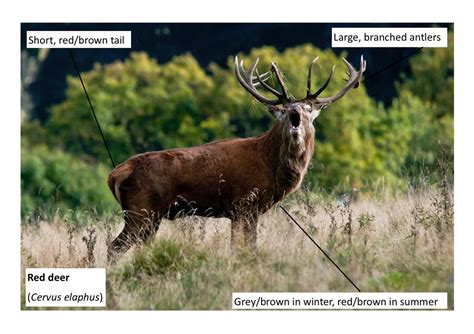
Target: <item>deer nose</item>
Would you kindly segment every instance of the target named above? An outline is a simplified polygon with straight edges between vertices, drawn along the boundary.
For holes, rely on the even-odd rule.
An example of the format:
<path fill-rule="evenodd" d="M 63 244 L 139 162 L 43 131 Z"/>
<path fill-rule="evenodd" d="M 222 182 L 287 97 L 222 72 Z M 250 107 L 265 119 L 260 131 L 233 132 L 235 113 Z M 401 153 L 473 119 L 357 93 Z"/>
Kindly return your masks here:
<path fill-rule="evenodd" d="M 289 113 L 290 115 L 295 114 L 300 114 L 301 108 L 298 106 L 296 106 L 292 108 L 289 111 Z"/>

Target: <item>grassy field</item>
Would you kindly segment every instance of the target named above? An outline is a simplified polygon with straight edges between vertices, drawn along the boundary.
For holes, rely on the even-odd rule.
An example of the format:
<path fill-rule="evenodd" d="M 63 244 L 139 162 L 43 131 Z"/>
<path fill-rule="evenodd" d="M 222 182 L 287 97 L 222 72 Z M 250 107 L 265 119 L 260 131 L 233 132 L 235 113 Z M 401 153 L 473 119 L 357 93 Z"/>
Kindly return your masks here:
<path fill-rule="evenodd" d="M 232 253 L 230 249 L 230 221 L 223 219 L 207 219 L 192 217 L 175 221 L 164 221 L 154 241 L 149 245 L 130 250 L 116 265 L 108 266 L 106 262 L 106 246 L 122 227 L 119 213 L 108 218 L 85 214 L 81 219 L 82 225 L 72 224 L 67 216 L 58 213 L 22 223 L 22 278 L 26 267 L 107 267 L 108 278 L 107 309 L 231 309 L 231 292 L 263 291 L 268 292 L 327 292 L 354 291 L 354 289 L 280 209 L 276 207 L 260 219 L 258 229 L 258 252 L 254 254 L 243 251 Z M 360 195 L 346 207 L 337 205 L 331 201 L 311 199 L 302 190 L 283 204 L 312 236 L 332 257 L 364 292 L 375 291 L 448 291 L 449 308 L 453 309 L 453 192 L 445 187 L 414 191 L 404 195 L 376 200 Z"/>

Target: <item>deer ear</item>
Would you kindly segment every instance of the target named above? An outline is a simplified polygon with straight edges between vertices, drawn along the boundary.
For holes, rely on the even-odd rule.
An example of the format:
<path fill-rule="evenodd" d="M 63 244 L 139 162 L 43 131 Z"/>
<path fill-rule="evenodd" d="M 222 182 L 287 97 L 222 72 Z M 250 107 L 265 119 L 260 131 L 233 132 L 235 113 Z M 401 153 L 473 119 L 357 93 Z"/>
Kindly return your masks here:
<path fill-rule="evenodd" d="M 284 110 L 276 106 L 268 106 L 268 110 L 273 117 L 280 121 L 282 120 L 284 114 Z"/>
<path fill-rule="evenodd" d="M 311 122 L 312 122 L 320 115 L 321 109 L 313 109 L 311 112 Z"/>
<path fill-rule="evenodd" d="M 325 109 L 329 104 L 330 103 L 325 103 L 321 104 L 317 103 L 318 104 L 312 104 L 311 119 L 312 123 L 320 114 L 321 110 Z"/>

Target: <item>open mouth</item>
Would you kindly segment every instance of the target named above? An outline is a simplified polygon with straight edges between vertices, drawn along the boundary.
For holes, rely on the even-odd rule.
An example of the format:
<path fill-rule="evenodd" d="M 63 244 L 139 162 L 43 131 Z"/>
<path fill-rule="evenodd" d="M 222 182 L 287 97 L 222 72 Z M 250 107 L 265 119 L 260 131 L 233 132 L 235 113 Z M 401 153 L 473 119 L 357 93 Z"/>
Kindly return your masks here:
<path fill-rule="evenodd" d="M 299 129 L 299 128 L 301 124 L 301 119 L 299 113 L 291 113 L 290 116 L 290 124 L 291 124 L 290 128 L 293 130 Z"/>

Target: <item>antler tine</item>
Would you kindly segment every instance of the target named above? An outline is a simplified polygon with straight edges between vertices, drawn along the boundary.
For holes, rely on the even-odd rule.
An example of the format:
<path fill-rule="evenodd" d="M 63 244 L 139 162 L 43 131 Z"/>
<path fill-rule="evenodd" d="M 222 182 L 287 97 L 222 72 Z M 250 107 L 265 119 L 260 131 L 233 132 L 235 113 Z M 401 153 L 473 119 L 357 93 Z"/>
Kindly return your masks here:
<path fill-rule="evenodd" d="M 254 86 L 257 88 L 261 86 L 260 81 L 259 83 L 259 78 L 260 76 L 260 80 L 264 81 L 265 82 L 271 77 L 271 73 L 267 71 L 268 72 L 262 73 L 264 74 L 259 75 L 259 77 L 255 76 L 252 77 L 252 81 Z M 256 70 L 257 75 L 258 74 L 258 70 Z"/>
<path fill-rule="evenodd" d="M 271 68 L 272 70 L 275 74 L 277 78 L 277 80 L 282 90 L 282 93 L 280 93 L 280 96 L 282 96 L 286 102 L 290 100 L 288 92 L 283 80 L 280 72 L 275 62 L 271 62 Z"/>
<path fill-rule="evenodd" d="M 351 64 L 344 58 L 342 59 L 345 64 L 346 64 L 348 72 L 346 72 L 349 76 L 349 80 L 353 74 L 357 72 Z M 362 67 L 362 62 L 361 64 L 361 69 Z"/>
<path fill-rule="evenodd" d="M 248 73 L 243 67 L 243 61 L 239 61 L 238 56 L 235 56 L 234 67 L 236 77 L 239 82 L 249 93 L 262 103 L 267 104 L 273 102 L 260 94 L 259 94 L 256 89 L 253 85 L 252 80 L 247 79 L 252 77 L 250 70 L 254 67 L 252 65 Z M 259 60 L 258 58 L 254 61 L 253 65 L 255 65 L 255 67 Z"/>
<path fill-rule="evenodd" d="M 345 95 L 350 89 L 358 87 L 360 79 L 363 73 L 366 69 L 366 62 L 361 55 L 360 64 L 360 68 L 357 72 L 352 65 L 345 59 L 343 57 L 343 60 L 347 67 L 349 78 L 346 84 L 339 92 L 334 95 L 330 97 L 322 98 L 317 98 L 317 93 L 321 93 L 323 91 L 319 92 L 315 93 L 312 98 L 318 103 L 323 103 L 328 104 L 336 101 Z M 323 87 L 325 88 L 329 82 L 330 78 Z M 332 71 L 330 77 L 332 77 Z M 334 72 L 334 66 L 333 69 Z"/>
<path fill-rule="evenodd" d="M 361 66 L 360 64 L 361 68 L 361 71 L 364 72 L 365 72 L 366 68 L 366 59 L 365 61 L 362 54 L 360 60 Z"/>
<path fill-rule="evenodd" d="M 267 105 L 276 105 L 284 103 L 288 101 L 286 98 L 287 95 L 286 90 L 283 94 L 274 89 L 264 82 L 271 76 L 263 78 L 259 75 L 257 70 L 257 74 L 255 77 L 253 74 L 256 70 L 259 58 L 255 60 L 247 71 L 243 68 L 243 59 L 239 63 L 238 55 L 235 58 L 235 74 L 237 79 L 242 86 L 253 96 L 259 101 Z M 256 87 L 257 83 L 253 83 L 255 78 L 257 79 L 258 83 L 264 87 L 268 90 L 273 94 L 277 96 L 277 99 L 273 100 L 267 98 L 258 92 Z"/>
<path fill-rule="evenodd" d="M 268 71 L 266 72 L 265 72 L 261 74 L 260 73 L 261 80 L 262 78 L 265 82 L 266 81 L 271 77 L 271 73 Z M 253 81 L 257 80 L 257 76 L 253 76 L 252 79 Z M 258 70 L 255 71 L 258 72 Z"/>
<path fill-rule="evenodd" d="M 265 88 L 271 92 L 275 95 L 277 96 L 281 96 L 281 93 L 273 88 L 274 87 L 269 86 L 265 81 L 260 78 L 262 77 L 258 74 L 258 70 L 256 70 L 256 76 L 259 83 L 260 84 Z"/>
<path fill-rule="evenodd" d="M 312 93 L 311 98 L 316 98 L 326 89 L 330 82 L 334 73 L 335 67 L 336 67 L 334 64 L 329 75 L 327 79 L 323 85 L 313 94 Z"/>
<path fill-rule="evenodd" d="M 316 57 L 311 63 L 309 67 L 307 82 L 307 98 L 310 98 L 311 96 L 311 87 L 312 75 L 314 64 L 318 61 L 319 57 Z"/>
<path fill-rule="evenodd" d="M 247 74 L 247 78 L 252 84 L 252 80 L 253 74 L 258 64 L 259 60 L 257 57 L 251 65 L 249 69 L 246 73 Z M 241 62 L 241 67 L 243 70 L 243 59 Z"/>

